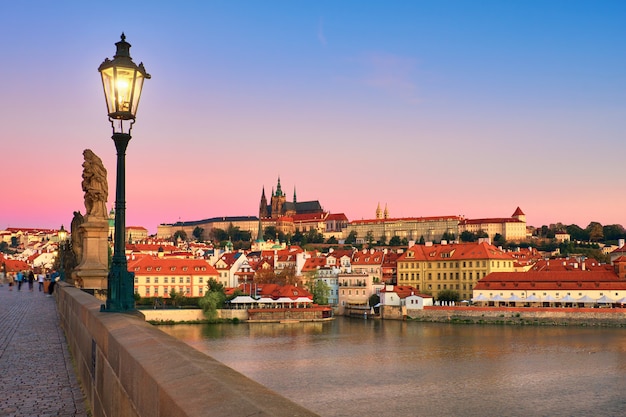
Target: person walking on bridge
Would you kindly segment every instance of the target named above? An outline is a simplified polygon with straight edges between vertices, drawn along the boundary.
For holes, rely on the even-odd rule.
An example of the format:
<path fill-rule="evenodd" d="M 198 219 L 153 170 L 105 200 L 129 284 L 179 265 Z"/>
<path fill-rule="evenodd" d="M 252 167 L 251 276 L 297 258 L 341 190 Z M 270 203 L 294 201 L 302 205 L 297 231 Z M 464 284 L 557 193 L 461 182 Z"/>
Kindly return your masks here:
<path fill-rule="evenodd" d="M 17 288 L 19 292 L 20 290 L 21 292 L 21 287 L 24 279 L 24 275 L 22 271 L 18 271 L 16 275 Z"/>

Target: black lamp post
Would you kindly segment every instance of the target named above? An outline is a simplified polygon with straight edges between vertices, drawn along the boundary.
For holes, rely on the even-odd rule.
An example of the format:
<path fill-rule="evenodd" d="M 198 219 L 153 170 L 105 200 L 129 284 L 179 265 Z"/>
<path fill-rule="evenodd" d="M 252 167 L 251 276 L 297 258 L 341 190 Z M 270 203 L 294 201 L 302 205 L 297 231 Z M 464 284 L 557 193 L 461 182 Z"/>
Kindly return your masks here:
<path fill-rule="evenodd" d="M 103 311 L 122 312 L 135 309 L 134 292 L 134 273 L 128 272 L 125 251 L 125 153 L 131 137 L 130 132 L 135 121 L 136 113 L 144 80 L 150 78 L 142 63 L 136 65 L 132 60 L 129 53 L 131 45 L 125 41 L 125 36 L 122 32 L 121 41 L 116 43 L 117 50 L 113 60 L 105 59 L 97 70 L 101 73 L 109 119 L 113 129 L 112 137 L 117 151 L 117 158 L 114 249 L 111 266 L 108 276 L 108 284 L 106 305 L 101 306 Z"/>
<path fill-rule="evenodd" d="M 67 232 L 62 224 L 58 234 L 58 243 L 59 249 L 58 247 L 59 257 L 59 275 L 61 281 L 65 281 L 64 255 L 66 249 L 67 239 Z"/>

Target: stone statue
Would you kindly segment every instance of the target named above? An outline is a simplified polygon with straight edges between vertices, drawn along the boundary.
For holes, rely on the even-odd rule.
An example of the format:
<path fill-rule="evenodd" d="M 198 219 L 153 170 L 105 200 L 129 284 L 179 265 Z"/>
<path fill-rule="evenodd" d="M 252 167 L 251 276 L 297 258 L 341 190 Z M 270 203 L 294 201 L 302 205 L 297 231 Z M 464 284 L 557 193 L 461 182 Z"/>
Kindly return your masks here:
<path fill-rule="evenodd" d="M 108 191 L 107 172 L 100 158 L 89 149 L 83 151 L 84 158 L 83 167 L 83 175 L 82 188 L 84 192 L 84 200 L 86 211 L 86 216 L 107 219 L 107 213 L 106 204 L 108 197 Z"/>
<path fill-rule="evenodd" d="M 81 211 L 74 211 L 74 216 L 71 223 L 71 233 L 72 249 L 75 255 L 75 259 L 79 265 L 82 259 L 83 243 L 83 229 L 79 226 L 84 223 L 84 218 L 80 212 Z"/>

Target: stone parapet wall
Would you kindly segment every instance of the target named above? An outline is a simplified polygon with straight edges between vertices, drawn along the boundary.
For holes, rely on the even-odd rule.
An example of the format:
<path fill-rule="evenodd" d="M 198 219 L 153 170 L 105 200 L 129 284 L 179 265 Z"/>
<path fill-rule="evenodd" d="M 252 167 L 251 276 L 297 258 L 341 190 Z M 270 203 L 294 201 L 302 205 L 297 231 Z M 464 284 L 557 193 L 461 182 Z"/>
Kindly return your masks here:
<path fill-rule="evenodd" d="M 549 324 L 553 325 L 568 324 L 618 326 L 626 326 L 626 309 L 618 308 L 541 308 L 507 307 L 427 307 L 422 310 L 407 309 L 407 317 L 415 320 L 438 322 L 494 323 L 525 324 Z"/>
<path fill-rule="evenodd" d="M 307 417 L 316 415 L 180 341 L 160 331 L 143 320 L 139 313 L 109 313 L 99 312 L 102 302 L 79 289 L 60 283 L 55 292 L 61 322 L 77 369 L 77 373 L 90 405 L 94 417 L 147 417 L 244 416 L 249 415 L 260 416 L 293 417 L 298 416 Z"/>

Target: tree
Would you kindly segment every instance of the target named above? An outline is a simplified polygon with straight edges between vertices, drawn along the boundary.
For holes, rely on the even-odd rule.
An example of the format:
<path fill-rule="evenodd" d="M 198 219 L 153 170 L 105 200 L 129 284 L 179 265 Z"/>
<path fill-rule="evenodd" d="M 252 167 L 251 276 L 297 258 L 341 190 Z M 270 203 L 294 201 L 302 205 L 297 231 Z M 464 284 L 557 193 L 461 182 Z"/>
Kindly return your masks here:
<path fill-rule="evenodd" d="M 570 236 L 570 240 L 575 241 L 588 241 L 589 239 L 589 234 L 583 229 L 577 225 L 573 224 L 570 225 L 565 228 L 567 232 Z"/>
<path fill-rule="evenodd" d="M 373 246 L 372 244 L 374 240 L 374 238 L 373 231 L 369 230 L 366 234 L 366 241 L 368 245 L 368 248 L 370 248 Z"/>
<path fill-rule="evenodd" d="M 382 246 L 386 245 L 387 239 L 386 235 L 384 234 L 382 235 L 381 235 L 378 241 L 378 244 Z"/>
<path fill-rule="evenodd" d="M 174 233 L 173 238 L 174 242 L 178 241 L 179 239 L 183 241 L 187 241 L 188 240 L 187 233 L 183 230 L 179 230 Z"/>
<path fill-rule="evenodd" d="M 353 230 L 353 231 L 350 232 L 345 240 L 345 243 L 348 244 L 352 244 L 356 243 L 357 233 L 357 232 Z"/>
<path fill-rule="evenodd" d="M 401 246 L 402 244 L 402 242 L 399 236 L 394 236 L 390 239 L 389 244 L 389 246 Z"/>
<path fill-rule="evenodd" d="M 459 294 L 457 291 L 450 289 L 445 289 L 443 290 L 438 292 L 437 299 L 437 300 L 441 302 L 441 301 L 452 302 L 450 301 L 458 302 L 460 299 Z"/>
<path fill-rule="evenodd" d="M 604 233 L 603 228 L 601 224 L 597 222 L 592 222 L 587 226 L 586 230 L 589 234 L 589 240 L 593 242 L 598 242 L 603 240 L 604 238 Z"/>
<path fill-rule="evenodd" d="M 369 297 L 368 302 L 370 307 L 373 307 L 380 303 L 380 296 L 377 294 L 373 294 Z"/>
<path fill-rule="evenodd" d="M 313 302 L 319 305 L 327 305 L 331 290 L 329 286 L 321 279 L 314 278 L 308 282 L 308 290 L 312 293 L 313 297 Z"/>
<path fill-rule="evenodd" d="M 204 229 L 198 226 L 196 227 L 195 227 L 192 233 L 193 237 L 198 241 L 202 241 L 202 237 L 204 232 Z"/>
<path fill-rule="evenodd" d="M 421 235 L 419 240 L 419 244 L 421 245 L 425 245 L 425 239 L 423 235 Z"/>
<path fill-rule="evenodd" d="M 326 242 L 326 244 L 336 244 L 338 243 L 337 239 L 333 236 L 331 236 Z"/>
<path fill-rule="evenodd" d="M 460 234 L 460 238 L 462 242 L 475 242 L 477 239 L 477 237 L 475 233 L 468 231 L 464 231 Z"/>
<path fill-rule="evenodd" d="M 614 224 L 612 225 L 607 225 L 603 227 L 603 233 L 605 242 L 608 241 L 616 242 L 620 239 L 626 238 L 626 232 L 623 226 L 618 224 Z"/>
<path fill-rule="evenodd" d="M 493 240 L 494 245 L 499 246 L 503 246 L 506 244 L 506 240 L 505 239 L 500 233 L 496 233 Z"/>
<path fill-rule="evenodd" d="M 199 300 L 198 305 L 202 308 L 205 315 L 209 320 L 213 320 L 217 318 L 217 310 L 223 307 L 226 300 L 226 297 L 223 285 L 211 277 L 207 285 L 208 290 L 203 297 Z"/>
<path fill-rule="evenodd" d="M 214 242 L 218 243 L 219 242 L 223 242 L 228 240 L 228 234 L 225 230 L 218 228 L 212 228 L 210 232 L 210 239 Z"/>
<path fill-rule="evenodd" d="M 186 297 L 185 296 L 184 292 L 180 291 L 181 292 L 177 292 L 172 290 L 169 294 L 173 306 L 180 306 L 185 303 L 184 302 Z"/>

